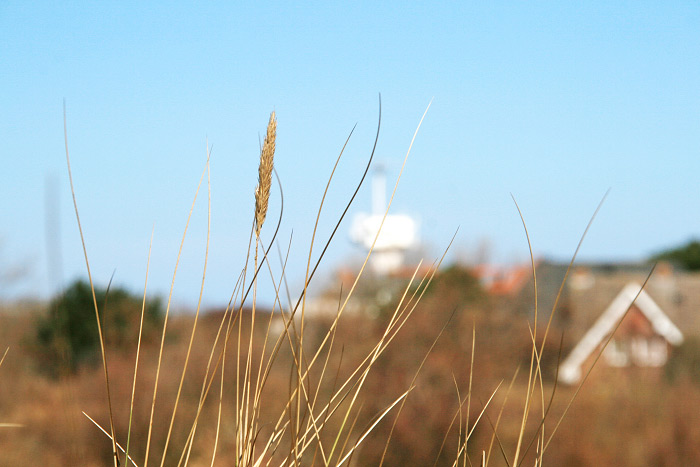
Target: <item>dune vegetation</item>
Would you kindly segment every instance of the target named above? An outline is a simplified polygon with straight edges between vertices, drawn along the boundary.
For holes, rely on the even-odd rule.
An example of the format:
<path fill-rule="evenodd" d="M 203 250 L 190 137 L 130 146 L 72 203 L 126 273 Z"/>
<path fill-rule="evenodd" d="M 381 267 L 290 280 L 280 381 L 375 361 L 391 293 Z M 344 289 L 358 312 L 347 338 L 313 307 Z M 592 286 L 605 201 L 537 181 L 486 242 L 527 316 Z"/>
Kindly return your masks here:
<path fill-rule="evenodd" d="M 433 257 L 416 266 L 393 295 L 370 314 L 350 310 L 350 304 L 380 282 L 367 268 L 372 252 L 337 295 L 336 308 L 322 315 L 307 314 L 308 290 L 330 245 L 372 166 L 374 148 L 369 151 L 365 170 L 328 238 L 311 238 L 304 286 L 288 292 L 286 274 L 275 275 L 268 263 L 281 261 L 276 249 L 279 224 L 285 212 L 269 212 L 269 198 L 280 194 L 274 168 L 277 116 L 272 112 L 261 148 L 258 181 L 251 210 L 251 232 L 246 264 L 240 265 L 238 282 L 225 309 L 211 311 L 198 308 L 191 314 L 173 314 L 170 296 L 159 302 L 150 298 L 146 274 L 144 290 L 137 294 L 97 284 L 90 271 L 90 259 L 85 251 L 87 279 L 48 304 L 4 304 L 2 309 L 0 383 L 0 465 L 169 466 L 385 465 L 389 466 L 689 465 L 700 464 L 700 422 L 691 412 L 700 405 L 699 382 L 679 369 L 671 378 L 639 373 L 608 379 L 604 368 L 591 367 L 575 388 L 557 385 L 557 366 L 572 344 L 550 325 L 557 308 L 531 320 L 494 312 L 494 302 L 470 270 Z M 261 281 L 271 283 L 278 294 L 272 308 L 260 306 L 255 295 Z M 194 199 L 209 190 L 207 160 Z M 80 226 L 80 198 L 74 193 L 76 217 Z M 334 167 L 325 184 L 337 183 Z M 320 215 L 325 206 L 323 196 L 316 207 Z"/>

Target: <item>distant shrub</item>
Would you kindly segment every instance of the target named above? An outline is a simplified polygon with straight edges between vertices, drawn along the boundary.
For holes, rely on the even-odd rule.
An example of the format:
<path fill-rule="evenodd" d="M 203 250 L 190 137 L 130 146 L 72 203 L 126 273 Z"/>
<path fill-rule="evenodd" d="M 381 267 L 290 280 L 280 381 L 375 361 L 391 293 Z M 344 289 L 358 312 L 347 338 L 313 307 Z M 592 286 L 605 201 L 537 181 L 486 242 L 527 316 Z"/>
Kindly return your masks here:
<path fill-rule="evenodd" d="M 437 273 L 427 290 L 427 294 L 440 297 L 448 300 L 456 304 L 471 304 L 484 300 L 486 296 L 484 291 L 478 279 L 472 271 L 458 265 L 452 265 Z"/>
<path fill-rule="evenodd" d="M 78 279 L 61 294 L 52 300 L 47 313 L 36 322 L 36 343 L 42 369 L 56 377 L 62 370 L 72 374 L 82 365 L 96 362 L 100 353 L 100 346 L 91 288 L 87 282 Z M 136 342 L 139 328 L 142 305 L 142 298 L 131 294 L 120 287 L 108 290 L 96 287 L 95 293 L 100 313 L 102 329 L 106 344 L 112 347 L 119 347 L 131 342 Z M 162 312 L 162 306 L 159 299 L 151 299 L 146 302 L 144 313 L 144 339 L 150 335 L 158 328 Z"/>
<path fill-rule="evenodd" d="M 674 248 L 666 250 L 652 256 L 651 261 L 668 261 L 686 270 L 692 271 L 696 271 L 700 270 L 700 241 L 696 240 L 690 240 L 687 244 Z"/>
<path fill-rule="evenodd" d="M 665 370 L 667 379 L 672 383 L 678 380 L 687 379 L 695 383 L 700 384 L 700 339 L 693 337 L 689 337 L 679 346 L 673 349 L 670 357 L 666 365 Z"/>

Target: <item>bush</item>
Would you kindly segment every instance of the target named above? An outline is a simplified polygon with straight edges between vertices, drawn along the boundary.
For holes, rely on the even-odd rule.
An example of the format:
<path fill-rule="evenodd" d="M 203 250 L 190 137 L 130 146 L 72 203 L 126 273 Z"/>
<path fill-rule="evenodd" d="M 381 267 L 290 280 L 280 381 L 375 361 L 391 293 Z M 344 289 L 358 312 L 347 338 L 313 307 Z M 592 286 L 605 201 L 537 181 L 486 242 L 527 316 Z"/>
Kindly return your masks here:
<path fill-rule="evenodd" d="M 686 244 L 679 247 L 666 250 L 650 257 L 652 261 L 668 261 L 688 271 L 696 271 L 700 270 L 700 241 L 696 240 L 691 240 Z"/>
<path fill-rule="evenodd" d="M 53 376 L 58 376 L 61 372 L 74 373 L 83 365 L 95 363 L 99 360 L 100 350 L 99 334 L 97 328 L 92 292 L 89 284 L 82 280 L 77 280 L 62 293 L 50 302 L 48 313 L 37 321 L 36 334 L 38 351 L 41 361 L 39 366 Z M 140 324 L 142 305 L 142 299 L 121 288 L 107 289 L 95 288 L 95 294 L 100 312 L 101 323 L 105 344 L 114 347 L 124 346 L 128 342 L 136 342 Z M 143 331 L 145 338 L 158 328 L 162 314 L 162 307 L 159 299 L 147 300 L 144 312 L 144 327 Z"/>
<path fill-rule="evenodd" d="M 673 383 L 679 380 L 687 379 L 695 383 L 700 384 L 700 339 L 693 337 L 689 337 L 681 345 L 673 349 L 671 355 L 665 367 L 666 376 L 669 382 Z"/>

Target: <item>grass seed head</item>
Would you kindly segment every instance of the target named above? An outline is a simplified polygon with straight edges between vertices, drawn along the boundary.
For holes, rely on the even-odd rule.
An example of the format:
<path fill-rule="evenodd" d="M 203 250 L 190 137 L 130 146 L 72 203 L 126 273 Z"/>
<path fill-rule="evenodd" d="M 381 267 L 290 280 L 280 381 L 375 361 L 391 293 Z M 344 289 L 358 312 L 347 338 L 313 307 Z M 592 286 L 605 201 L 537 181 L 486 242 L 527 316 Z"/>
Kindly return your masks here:
<path fill-rule="evenodd" d="M 275 148 L 276 130 L 277 125 L 275 112 L 273 111 L 270 116 L 266 135 L 261 152 L 258 179 L 258 184 L 255 191 L 255 221 L 256 237 L 259 237 L 261 229 L 266 217 L 270 192 Z"/>

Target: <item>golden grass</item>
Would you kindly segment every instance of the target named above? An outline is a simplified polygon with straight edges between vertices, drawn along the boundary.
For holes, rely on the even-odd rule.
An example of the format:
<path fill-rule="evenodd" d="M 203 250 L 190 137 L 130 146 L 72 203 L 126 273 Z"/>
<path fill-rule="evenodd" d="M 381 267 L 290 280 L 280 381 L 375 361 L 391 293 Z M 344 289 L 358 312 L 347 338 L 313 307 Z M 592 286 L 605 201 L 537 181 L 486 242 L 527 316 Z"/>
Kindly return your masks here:
<path fill-rule="evenodd" d="M 295 307 L 290 302 L 288 312 L 282 312 L 285 328 L 268 351 L 267 342 L 270 337 L 271 313 L 256 367 L 254 363 L 255 341 L 256 297 L 258 275 L 268 260 L 269 247 L 263 254 L 261 262 L 258 257 L 262 228 L 267 215 L 273 169 L 276 133 L 276 116 L 272 112 L 261 152 L 257 187 L 255 191 L 254 228 L 255 240 L 252 279 L 247 282 L 248 266 L 244 267 L 239 281 L 213 343 L 202 386 L 199 405 L 189 435 L 179 457 L 178 465 L 188 465 L 201 413 L 218 372 L 219 384 L 219 403 L 214 446 L 212 450 L 211 465 L 215 462 L 217 447 L 221 430 L 221 402 L 224 392 L 224 377 L 230 338 L 235 335 L 235 418 L 235 465 L 268 465 L 275 454 L 281 458 L 281 465 L 299 465 L 312 447 L 326 465 L 343 465 L 350 459 L 358 446 L 379 422 L 410 392 L 411 387 L 378 415 L 374 423 L 353 440 L 354 424 L 347 424 L 357 410 L 359 396 L 370 370 L 411 314 L 417 301 L 415 291 L 406 304 L 401 300 L 379 341 L 358 367 L 343 381 L 334 381 L 334 390 L 327 401 L 320 402 L 320 389 L 326 376 L 333 374 L 327 371 L 339 319 L 366 266 L 370 252 L 345 302 L 340 306 L 335 320 L 311 358 L 304 353 L 305 302 L 308 286 L 330 242 L 364 180 L 374 153 L 373 149 L 364 174 L 317 261 L 312 268 L 311 256 L 314 242 L 312 238 L 305 285 Z M 272 367 L 284 342 L 288 342 L 293 360 L 288 400 L 269 434 L 262 439 L 261 411 L 263 392 Z M 124 453 L 124 463 L 137 465 L 128 453 L 131 442 L 132 417 L 140 353 L 140 334 L 135 363 L 126 450 L 117 441 L 114 428 L 108 368 L 101 331 L 99 327 L 110 424 L 109 430 L 103 429 L 96 421 L 86 414 L 112 441 L 114 465 L 121 465 L 120 452 Z M 152 397 L 150 418 L 143 467 L 148 465 L 167 327 L 170 314 L 172 285 L 163 326 Z M 162 449 L 160 465 L 165 463 L 199 316 L 198 306 L 164 445 Z M 329 447 L 322 439 L 322 434 L 330 419 L 336 415 L 343 420 Z M 247 336 L 243 331 L 241 313 L 252 288 L 250 331 Z M 321 363 L 320 381 L 312 381 L 311 371 Z M 288 438 L 288 448 L 277 455 L 284 438 Z M 276 282 L 270 269 L 270 276 L 279 291 L 284 275 Z M 66 156 L 70 176 L 70 163 L 66 136 Z M 79 218 L 75 192 L 72 187 L 78 224 Z M 84 246 L 86 264 L 89 270 L 88 254 Z M 96 317 L 99 324 L 99 311 L 95 300 Z M 431 278 L 423 277 L 422 282 L 429 283 Z M 403 297 L 408 296 L 410 282 Z M 278 293 L 277 305 L 282 308 Z M 323 200 L 319 209 L 319 217 L 323 206 Z M 202 282 L 206 275 L 206 262 Z M 177 263 L 172 280 L 177 273 Z"/>
<path fill-rule="evenodd" d="M 378 413 L 364 429 L 357 426 L 363 404 L 363 389 L 375 364 L 410 318 L 443 260 L 444 253 L 421 278 L 418 265 L 375 343 L 350 372 L 342 373 L 341 368 L 343 350 L 338 351 L 334 344 L 342 316 L 362 277 L 374 246 L 370 249 L 345 298 L 339 300 L 337 311 L 330 324 L 314 347 L 310 347 L 306 335 L 307 318 L 305 312 L 308 288 L 327 249 L 365 179 L 373 158 L 381 122 L 381 102 L 377 136 L 364 172 L 317 259 L 313 260 L 317 228 L 327 192 L 348 141 L 340 151 L 321 199 L 309 249 L 305 279 L 297 300 L 284 304 L 279 291 L 286 287 L 285 262 L 282 258 L 282 273 L 276 278 L 270 263 L 270 250 L 277 237 L 283 212 L 283 201 L 276 229 L 266 241 L 263 230 L 272 189 L 277 122 L 275 112 L 271 113 L 261 151 L 248 256 L 215 335 L 208 345 L 208 357 L 196 365 L 199 393 L 195 409 L 178 418 L 178 409 L 186 383 L 200 314 L 201 300 L 206 275 L 211 217 L 209 174 L 209 154 L 195 194 L 181 242 L 167 303 L 155 370 L 146 439 L 135 440 L 146 444 L 143 459 L 134 460 L 131 455 L 134 406 L 142 396 L 136 389 L 141 355 L 141 329 L 138 338 L 131 387 L 125 448 L 118 442 L 115 428 L 108 365 L 100 323 L 100 310 L 94 301 L 100 339 L 109 426 L 107 430 L 88 414 L 84 414 L 111 439 L 113 466 L 147 466 L 150 460 L 160 458 L 160 465 L 187 466 L 196 461 L 198 465 L 215 465 L 223 442 L 230 448 L 224 461 L 227 466 L 350 465 L 359 448 L 381 421 L 394 411 L 394 417 L 379 464 L 383 464 L 398 420 L 409 396 L 416 387 L 419 374 L 442 332 L 438 333 L 407 387 Z M 537 343 L 537 301 L 534 323 L 530 329 L 531 353 L 525 393 L 514 452 L 509 456 L 498 432 L 504 409 L 519 372 L 515 371 L 494 425 L 487 412 L 504 381 L 494 386 L 486 402 L 482 402 L 475 422 L 470 419 L 476 334 L 476 327 L 472 328 L 471 364 L 466 395 L 461 393 L 455 377 L 454 381 L 458 405 L 447 432 L 456 424 L 458 432 L 453 465 L 473 465 L 468 449 L 474 430 L 485 417 L 493 430 L 487 447 L 479 452 L 479 465 L 489 465 L 495 441 L 507 466 L 521 465 L 532 446 L 536 448 L 535 465 L 542 466 L 545 452 L 589 373 L 585 376 L 549 435 L 545 437 L 545 422 L 548 418 L 556 387 L 547 396 L 540 363 L 558 301 L 557 297 L 539 349 Z M 209 197 L 206 249 L 199 300 L 192 324 L 177 387 L 169 414 L 168 434 L 154 447 L 154 426 L 163 422 L 156 415 L 174 282 L 190 218 L 206 172 Z M 277 291 L 272 313 L 258 316 L 257 304 L 257 282 L 267 276 Z M 269 387 L 273 366 L 287 365 L 288 378 L 286 395 L 282 398 Z M 384 216 L 388 213 L 418 130 L 424 118 L 424 113 L 407 152 Z M 522 213 L 516 203 L 525 231 L 531 256 L 535 294 L 537 298 L 537 277 L 532 249 Z M 71 172 L 66 129 L 66 156 L 76 216 L 80 229 L 80 221 Z M 176 423 L 184 426 L 185 440 L 179 439 L 169 454 Z M 525 438 L 532 428 L 531 414 L 536 404 L 541 408 L 530 443 Z M 234 398 L 232 417 L 226 418 L 225 397 Z M 276 335 L 270 330 L 277 315 L 282 320 L 282 331 Z M 87 250 L 80 230 L 88 275 L 92 287 Z M 206 434 L 197 445 L 197 436 L 204 425 Z M 277 415 L 270 417 L 268 407 L 278 407 Z M 148 265 L 144 287 L 144 307 L 148 281 Z M 448 432 L 439 451 L 447 448 Z M 579 249 L 580 242 L 570 264 L 571 269 Z M 206 402 L 217 392 L 212 406 Z"/>

